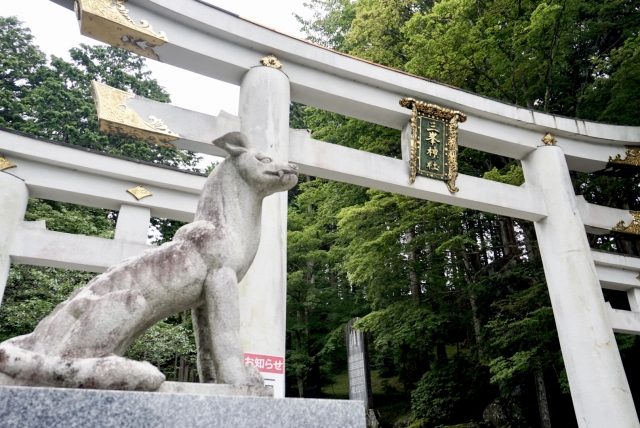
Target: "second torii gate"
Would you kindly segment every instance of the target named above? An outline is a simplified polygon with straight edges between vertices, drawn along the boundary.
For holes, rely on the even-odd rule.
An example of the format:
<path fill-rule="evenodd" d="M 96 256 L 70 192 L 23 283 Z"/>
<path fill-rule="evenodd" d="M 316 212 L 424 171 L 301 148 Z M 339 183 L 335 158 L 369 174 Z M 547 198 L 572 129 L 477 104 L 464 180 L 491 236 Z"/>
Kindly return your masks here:
<path fill-rule="evenodd" d="M 613 332 L 640 333 L 640 281 L 636 279 L 640 266 L 636 259 L 591 251 L 584 231 L 605 233 L 612 229 L 633 233 L 640 232 L 639 214 L 589 204 L 574 194 L 568 170 L 591 172 L 608 168 L 631 167 L 639 165 L 640 128 L 613 126 L 559 117 L 512 106 L 351 57 L 274 31 L 198 0 L 133 0 L 126 3 L 121 0 L 76 0 L 75 8 L 82 33 L 141 55 L 240 86 L 240 109 L 238 118 L 225 113 L 213 117 L 156 102 L 99 85 L 93 85 L 103 130 L 208 154 L 225 155 L 209 142 L 228 131 L 242 131 L 262 150 L 298 164 L 303 174 L 326 178 L 526 220 L 534 221 L 579 426 L 584 427 L 638 427 L 638 421 Z M 412 113 L 397 103 L 407 96 L 464 112 L 469 119 L 459 127 L 459 144 L 522 160 L 526 183 L 518 187 L 462 175 L 457 179 L 458 193 L 452 194 L 442 182 L 419 176 L 412 185 L 408 168 Z M 99 175 L 93 197 L 85 196 L 75 183 L 61 182 L 54 173 L 46 183 L 29 168 L 31 162 L 72 169 L 71 163 L 44 159 L 14 139 L 25 138 L 12 134 L 0 140 L 0 153 L 19 165 L 13 172 L 25 183 L 0 175 L 0 190 L 16 203 L 1 206 L 0 226 L 0 289 L 4 288 L 9 261 L 70 267 L 69 254 L 49 255 L 45 262 L 36 245 L 22 242 L 29 233 L 21 224 L 27 194 L 112 209 L 110 173 L 122 178 L 107 167 Z M 286 249 L 286 199 L 281 194 L 265 200 L 263 234 L 259 255 L 241 286 L 244 346 L 246 353 L 284 358 L 285 345 Z M 402 130 L 403 161 L 313 140 L 307 132 L 288 129 L 290 100 Z M 131 222 L 142 229 L 150 212 L 172 218 L 188 221 L 192 215 L 189 198 L 167 204 L 164 194 L 185 192 L 178 185 L 138 175 L 137 182 L 156 187 L 154 196 L 128 204 Z M 614 310 L 604 302 L 601 287 L 628 291 L 632 312 Z M 75 268 L 102 269 L 103 260 L 73 260 Z M 284 375 L 276 381 L 276 396 L 284 396 Z M 73 10 L 73 0 L 51 0 Z M 540 140 L 550 132 L 558 142 L 548 139 L 549 146 Z"/>

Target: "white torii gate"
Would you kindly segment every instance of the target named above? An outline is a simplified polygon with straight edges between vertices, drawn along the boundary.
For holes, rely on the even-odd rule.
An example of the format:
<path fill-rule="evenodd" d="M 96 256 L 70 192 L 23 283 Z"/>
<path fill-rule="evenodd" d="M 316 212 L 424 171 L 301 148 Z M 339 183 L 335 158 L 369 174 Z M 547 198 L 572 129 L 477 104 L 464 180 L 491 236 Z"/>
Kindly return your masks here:
<path fill-rule="evenodd" d="M 585 232 L 605 233 L 610 230 L 640 233 L 640 218 L 632 213 L 590 204 L 574 194 L 568 170 L 592 172 L 617 164 L 637 165 L 640 152 L 640 139 L 640 128 L 600 124 L 550 115 L 513 106 L 348 56 L 272 30 L 198 0 L 131 0 L 124 5 L 123 0 L 76 0 L 76 10 L 82 33 L 153 59 L 241 86 L 239 118 L 223 112 L 215 118 L 98 86 L 94 87 L 102 126 L 118 128 L 154 142 L 164 140 L 178 148 L 223 156 L 210 142 L 225 132 L 241 130 L 262 150 L 298 164 L 302 173 L 468 208 L 534 221 L 578 422 L 581 427 L 640 427 L 613 332 L 640 334 L 640 259 L 590 251 Z M 191 221 L 204 177 L 53 143 L 11 131 L 1 132 L 0 153 L 16 165 L 0 176 L 0 298 L 11 262 L 99 271 L 145 249 L 149 215 Z M 290 100 L 401 130 L 404 154 L 408 152 L 411 112 L 399 106 L 398 99 L 408 96 L 464 112 L 469 119 L 459 127 L 459 145 L 522 160 L 526 183 L 518 187 L 462 175 L 457 178 L 458 193 L 450 194 L 444 183 L 419 176 L 413 185 L 409 181 L 408 159 L 398 160 L 314 140 L 307 132 L 288 129 Z M 263 237 L 256 261 L 241 286 L 244 343 L 246 352 L 284 358 L 286 278 L 286 199 L 282 194 L 265 199 Z M 47 231 L 43 222 L 22 222 L 28 196 L 121 210 L 114 241 Z M 627 291 L 632 311 L 616 311 L 604 302 L 601 287 Z M 141 184 L 154 195 L 137 201 L 124 191 Z M 284 67 L 260 66 L 259 59 L 273 53 Z M 549 131 L 556 137 L 557 145 L 545 146 L 540 139 Z M 284 376 L 274 380 L 276 396 L 284 396 Z M 73 10 L 74 0 L 51 0 Z M 165 123 L 142 120 L 153 115 Z"/>

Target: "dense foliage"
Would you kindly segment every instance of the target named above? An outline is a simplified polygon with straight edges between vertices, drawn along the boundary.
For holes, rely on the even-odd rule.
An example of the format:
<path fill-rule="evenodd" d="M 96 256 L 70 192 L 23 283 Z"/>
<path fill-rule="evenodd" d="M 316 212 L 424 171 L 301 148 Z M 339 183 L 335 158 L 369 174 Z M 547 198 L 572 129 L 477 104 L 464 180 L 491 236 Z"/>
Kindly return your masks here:
<path fill-rule="evenodd" d="M 344 326 L 352 318 L 361 317 L 357 325 L 370 337 L 372 366 L 380 376 L 403 385 L 396 393 L 385 380 L 385 393 L 373 397 L 376 409 L 401 401 L 382 423 L 430 426 L 486 420 L 497 426 L 526 427 L 540 425 L 539 407 L 547 408 L 554 426 L 576 426 L 564 368 L 533 225 L 529 222 L 310 177 L 302 177 L 289 202 L 287 341 L 287 393 L 312 398 L 346 369 Z M 309 0 L 314 18 L 300 21 L 310 40 L 352 55 L 516 105 L 560 115 L 630 125 L 640 125 L 640 1 L 519 0 Z M 72 62 L 47 58 L 33 45 L 28 33 L 15 19 L 0 19 L 0 125 L 71 143 L 154 162 L 194 169 L 196 160 L 193 155 L 99 134 L 87 84 L 92 78 L 163 102 L 169 97 L 143 69 L 145 60 L 117 49 L 84 46 L 71 52 Z M 0 314 L 0 340 L 30 331 L 40 318 L 92 275 L 46 268 L 14 266 Z M 400 132 L 294 103 L 291 109 L 291 127 L 310 129 L 316 139 L 396 158 L 400 157 Z M 158 324 L 129 350 L 131 356 L 147 359 L 181 380 L 187 378 L 194 351 L 186 313 Z M 46 219 L 49 229 L 107 237 L 112 235 L 116 213 L 47 201 L 31 200 L 26 220 Z M 571 172 L 576 193 L 597 204 L 640 211 L 639 176 L 620 177 Z M 525 182 L 518 161 L 465 148 L 459 154 L 461 173 L 514 185 Z M 622 235 L 589 235 L 592 247 L 640 256 L 638 241 Z M 619 335 L 619 344 L 633 393 L 640 394 L 640 373 L 631 363 L 640 353 L 636 337 Z M 626 306 L 625 297 L 608 291 L 605 296 L 615 306 Z M 178 225 L 158 222 L 165 240 Z"/>

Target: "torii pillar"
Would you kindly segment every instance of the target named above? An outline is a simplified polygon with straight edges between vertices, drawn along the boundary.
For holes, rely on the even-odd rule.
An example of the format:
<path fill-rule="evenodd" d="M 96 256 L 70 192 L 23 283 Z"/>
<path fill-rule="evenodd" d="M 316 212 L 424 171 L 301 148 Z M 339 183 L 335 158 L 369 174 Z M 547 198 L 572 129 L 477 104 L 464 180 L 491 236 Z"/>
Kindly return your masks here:
<path fill-rule="evenodd" d="M 274 397 L 280 398 L 285 396 L 285 382 L 284 367 L 286 328 L 286 295 L 287 273 L 286 263 L 287 245 L 287 192 L 279 192 L 264 199 L 262 214 L 262 236 L 255 260 L 239 286 L 241 325 L 241 336 L 246 357 L 263 360 L 257 363 L 266 384 L 274 386 Z M 282 162 L 288 161 L 290 88 L 289 78 L 279 69 L 266 66 L 258 66 L 249 70 L 242 79 L 240 91 L 239 116 L 242 122 L 241 129 L 248 138 L 253 147 L 270 155 Z"/>
<path fill-rule="evenodd" d="M 535 223 L 535 227 L 563 357 L 571 390 L 571 395 L 578 424 L 582 428 L 597 428 L 616 427 L 634 428 L 640 426 L 614 334 L 606 312 L 603 295 L 582 220 L 578 211 L 575 194 L 562 148 L 552 145 L 539 147 L 522 160 L 526 184 L 541 188 L 549 215 L 544 219 Z"/>
<path fill-rule="evenodd" d="M 10 268 L 11 262 L 10 253 L 14 238 L 16 233 L 23 221 L 28 201 L 29 193 L 25 182 L 21 179 L 6 172 L 0 171 L 0 303 L 1 305 Z"/>

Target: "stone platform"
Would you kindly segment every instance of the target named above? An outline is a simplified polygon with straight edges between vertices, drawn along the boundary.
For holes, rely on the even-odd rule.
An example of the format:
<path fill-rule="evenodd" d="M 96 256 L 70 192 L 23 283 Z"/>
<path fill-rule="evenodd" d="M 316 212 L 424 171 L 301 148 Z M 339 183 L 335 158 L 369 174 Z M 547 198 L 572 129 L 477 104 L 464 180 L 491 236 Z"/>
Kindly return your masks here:
<path fill-rule="evenodd" d="M 235 396 L 258 397 L 273 397 L 273 388 L 264 386 L 233 385 L 227 384 L 204 383 L 184 382 L 179 382 L 165 381 L 155 393 L 182 394 L 212 396 Z"/>
<path fill-rule="evenodd" d="M 63 427 L 67 428 L 94 427 L 178 428 L 182 427 L 287 428 L 322 428 L 366 428 L 364 405 L 360 401 L 338 400 L 302 399 L 288 398 L 282 399 L 228 396 L 213 396 L 163 393 L 159 392 L 133 392 L 27 387 L 0 387 L 0 426 L 7 428 Z"/>

